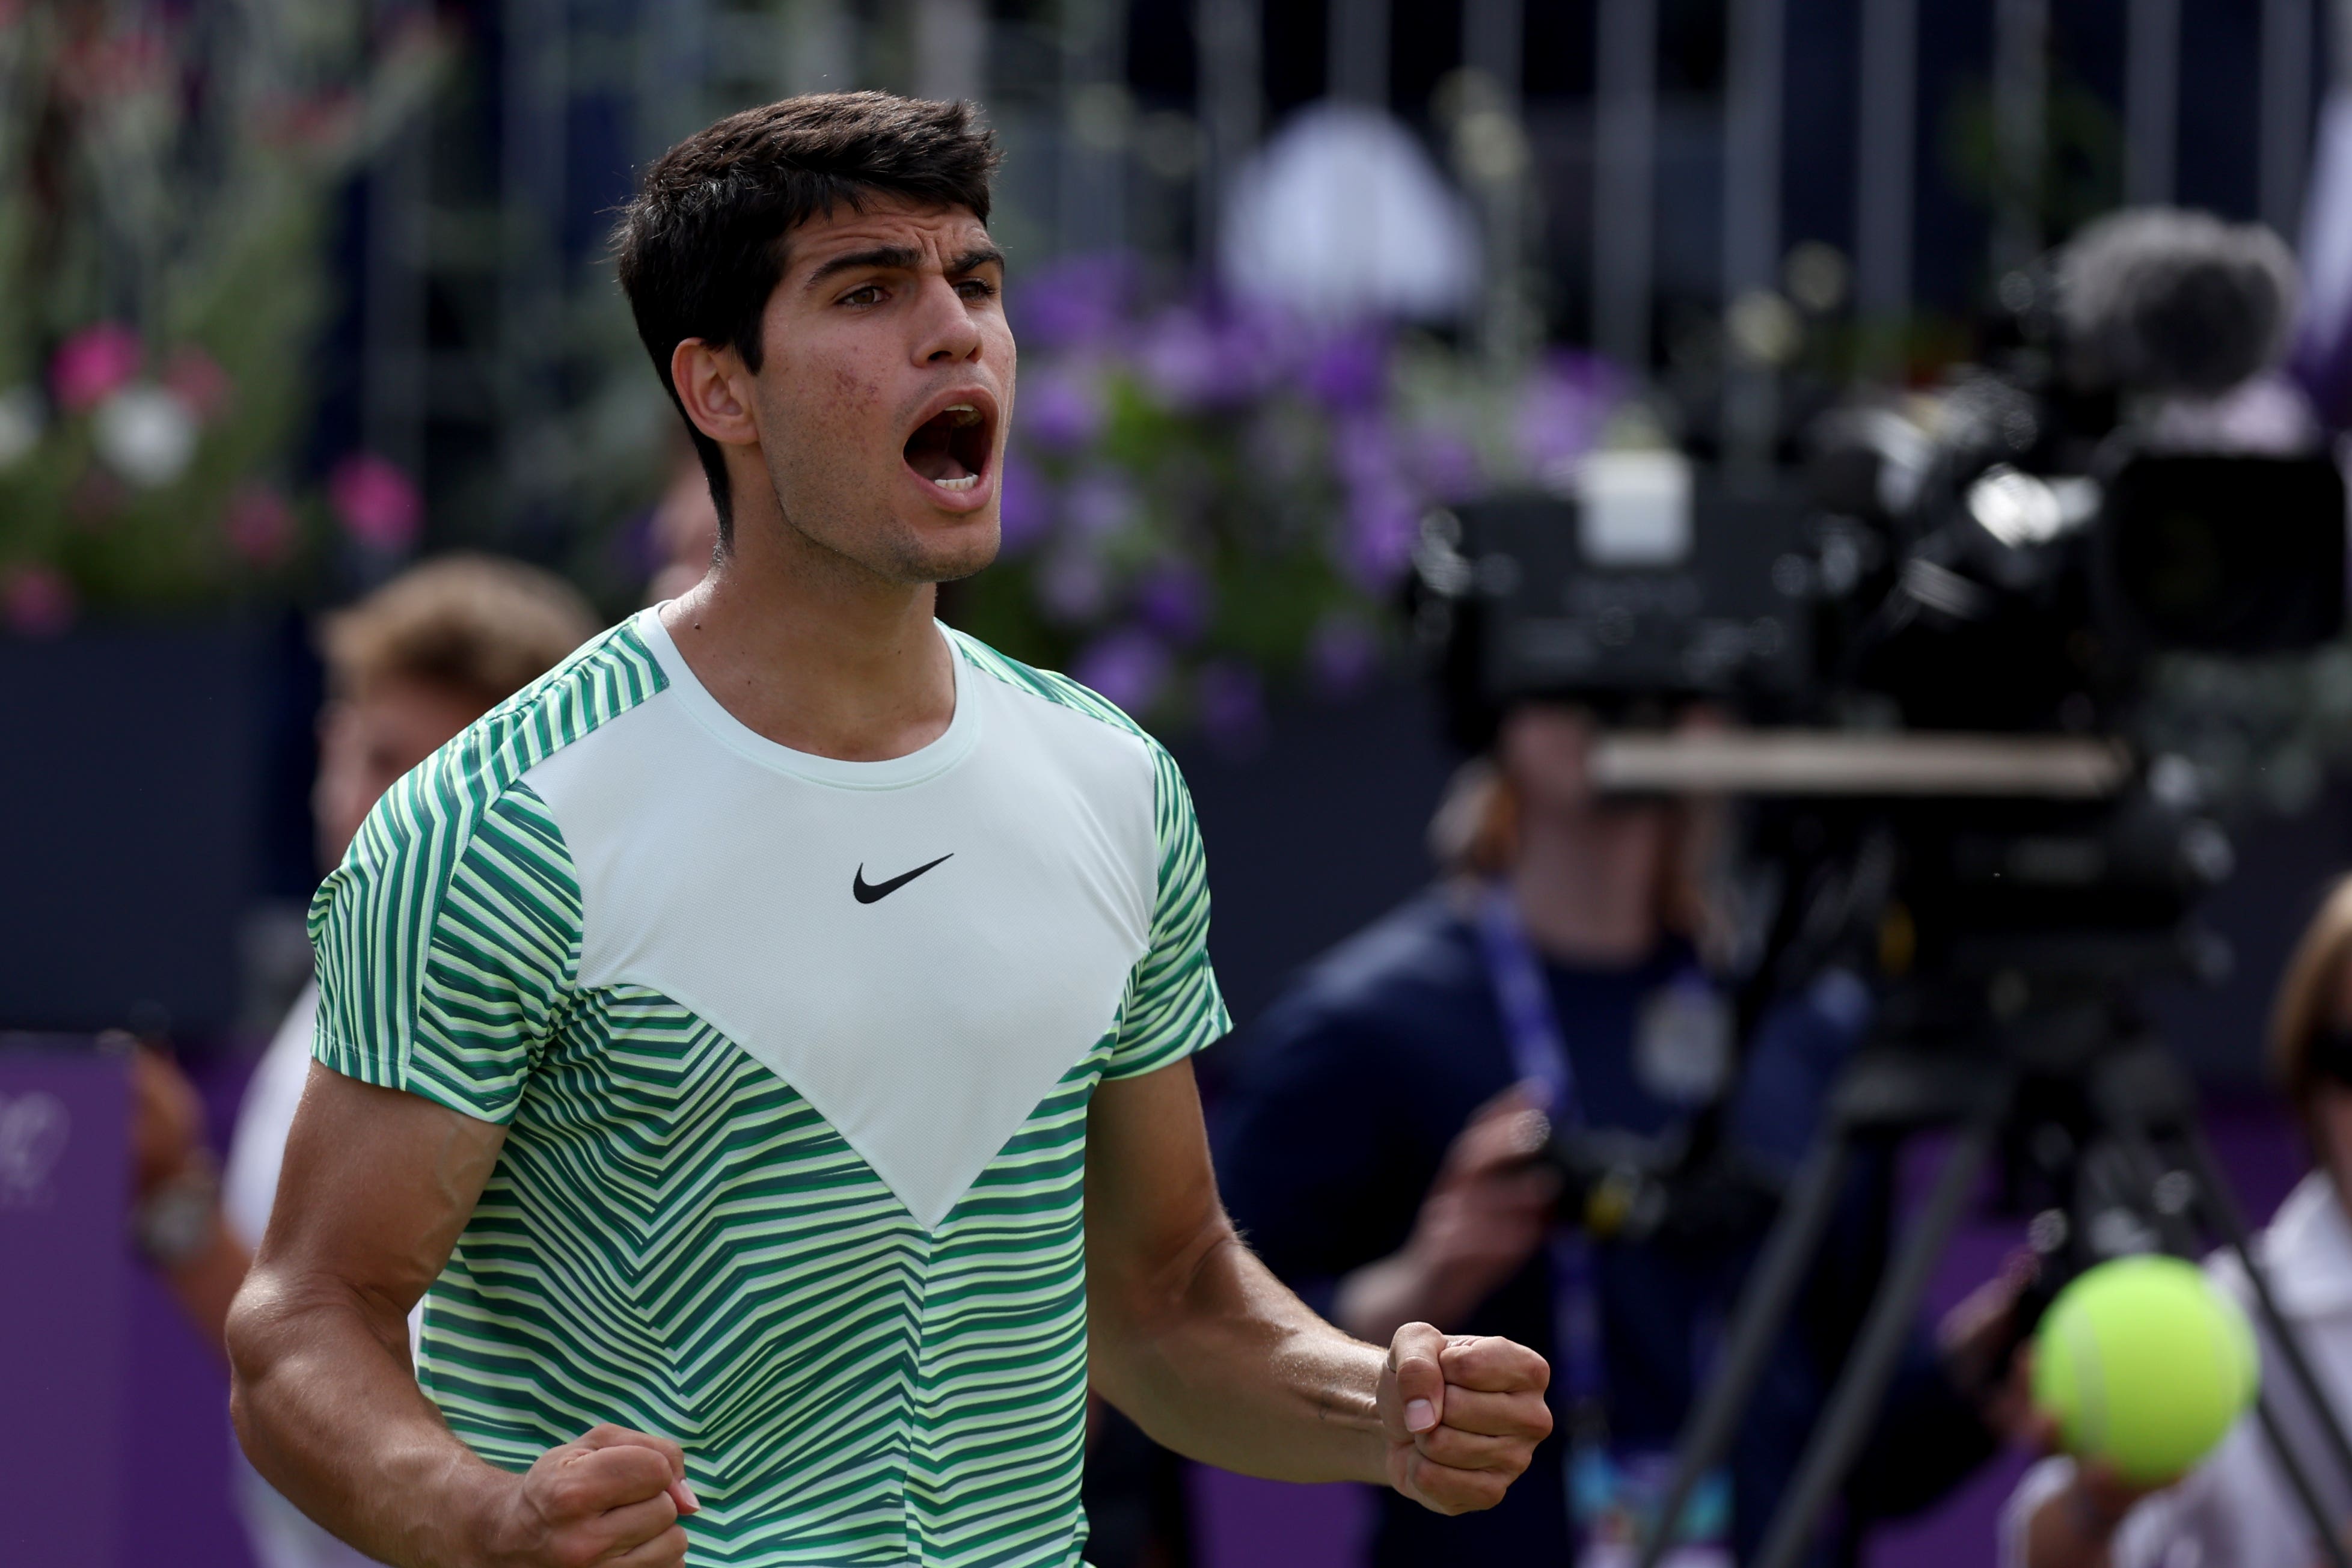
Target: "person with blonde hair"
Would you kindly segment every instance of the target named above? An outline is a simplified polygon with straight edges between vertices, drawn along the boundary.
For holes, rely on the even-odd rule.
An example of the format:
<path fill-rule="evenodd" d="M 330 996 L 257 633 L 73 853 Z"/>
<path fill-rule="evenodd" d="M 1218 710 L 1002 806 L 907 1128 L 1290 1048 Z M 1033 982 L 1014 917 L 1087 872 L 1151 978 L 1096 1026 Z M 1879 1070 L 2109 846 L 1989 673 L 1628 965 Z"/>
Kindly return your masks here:
<path fill-rule="evenodd" d="M 395 781 L 476 720 L 561 662 L 597 629 L 593 612 L 575 589 L 549 573 L 514 561 L 457 553 L 415 566 L 323 622 L 320 642 L 328 674 L 328 701 L 319 719 L 320 760 L 311 805 L 317 851 L 323 868 L 339 862 L 369 811 Z M 134 1058 L 135 1237 L 205 1342 L 221 1350 L 229 1305 L 249 1269 L 274 1202 L 289 1131 L 306 1080 L 319 994 L 313 983 L 303 987 L 256 1068 L 245 1093 L 225 1169 L 216 1168 L 204 1142 L 201 1110 L 194 1087 L 164 1056 L 142 1049 Z M 368 1562 L 317 1528 L 246 1468 L 237 1499 L 260 1568 L 322 1568 Z"/>
<path fill-rule="evenodd" d="M 2256 1253 L 2283 1312 L 2339 1417 L 2352 1411 L 2352 875 L 2335 881 L 2288 960 L 2273 1008 L 2267 1047 L 2270 1076 L 2288 1099 L 2314 1166 L 2285 1199 L 2256 1243 Z M 2196 1468 L 2168 1484 L 2144 1489 L 2127 1485 L 2105 1466 L 2053 1456 L 2028 1473 L 2010 1500 L 2003 1526 L 2003 1563 L 2012 1568 L 2306 1568 L 2324 1560 L 2304 1510 L 2251 1411 Z M 2352 1479 L 2329 1462 L 2317 1421 L 2293 1379 L 2265 1377 L 2266 1392 L 2331 1515 L 2352 1527 Z M 2209 1274 L 2253 1314 L 2251 1289 L 2234 1258 L 2219 1252 L 2206 1264 Z M 2265 1344 L 2263 1364 L 2275 1365 L 2275 1353 Z"/>

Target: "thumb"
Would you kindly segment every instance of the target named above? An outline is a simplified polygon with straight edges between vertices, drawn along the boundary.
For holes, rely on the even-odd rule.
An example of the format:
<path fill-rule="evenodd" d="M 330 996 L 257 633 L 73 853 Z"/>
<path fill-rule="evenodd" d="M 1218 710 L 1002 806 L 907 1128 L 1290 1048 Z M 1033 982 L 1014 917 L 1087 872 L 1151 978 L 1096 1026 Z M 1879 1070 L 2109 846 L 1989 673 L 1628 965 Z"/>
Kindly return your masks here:
<path fill-rule="evenodd" d="M 1440 1331 L 1424 1322 L 1411 1322 L 1401 1327 L 1393 1337 L 1387 1364 L 1394 1393 L 1390 1410 L 1391 1436 L 1404 1442 L 1440 1425 L 1444 1414 L 1444 1383 L 1440 1359 L 1447 1342 Z"/>

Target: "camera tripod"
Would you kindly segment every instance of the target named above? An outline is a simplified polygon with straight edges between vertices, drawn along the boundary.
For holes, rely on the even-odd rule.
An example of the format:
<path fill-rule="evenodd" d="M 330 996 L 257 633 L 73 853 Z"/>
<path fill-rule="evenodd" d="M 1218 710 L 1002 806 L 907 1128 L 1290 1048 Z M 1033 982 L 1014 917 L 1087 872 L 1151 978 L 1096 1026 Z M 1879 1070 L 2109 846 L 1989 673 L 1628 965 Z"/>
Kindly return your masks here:
<path fill-rule="evenodd" d="M 1848 1066 L 1830 1100 L 1826 1125 L 1796 1177 L 1737 1307 L 1717 1373 L 1686 1426 L 1671 1488 L 1640 1563 L 1657 1568 L 1671 1549 L 1697 1480 L 1720 1462 L 1744 1417 L 1823 1238 L 1848 1173 L 1862 1146 L 1939 1129 L 1952 1137 L 1921 1209 L 1902 1237 L 1750 1568 L 1798 1568 L 1873 1426 L 1937 1266 L 1988 1162 L 2003 1147 L 2062 1144 L 2057 1175 L 2070 1210 L 2079 1210 L 2086 1153 L 2095 1149 L 2116 1179 L 2113 1196 L 2142 1220 L 2145 1237 L 2172 1253 L 2195 1258 L 2200 1223 L 2234 1255 L 2251 1286 L 2267 1361 L 2287 1377 L 2265 1377 L 2255 1409 L 2269 1447 L 2332 1568 L 2352 1568 L 2352 1560 L 2310 1468 L 2290 1441 L 2279 1394 L 2292 1385 L 2345 1486 L 2352 1489 L 2352 1445 L 2253 1252 L 2247 1226 L 2195 1115 L 2193 1089 L 2155 1037 L 2127 1026 L 2110 999 L 2079 995 L 2063 1005 L 2029 1011 L 2021 1000 L 2007 1017 L 1968 1029 L 1888 1030 L 1898 1043 L 1867 1048 Z"/>

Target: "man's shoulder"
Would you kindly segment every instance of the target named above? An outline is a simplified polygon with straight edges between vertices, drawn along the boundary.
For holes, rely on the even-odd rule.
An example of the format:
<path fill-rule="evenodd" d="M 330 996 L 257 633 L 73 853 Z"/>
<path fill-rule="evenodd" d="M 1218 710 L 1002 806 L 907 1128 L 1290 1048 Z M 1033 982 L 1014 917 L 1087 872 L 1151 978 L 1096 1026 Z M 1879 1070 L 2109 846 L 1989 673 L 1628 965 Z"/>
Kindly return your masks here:
<path fill-rule="evenodd" d="M 470 818 L 494 809 L 516 794 L 524 773 L 665 689 L 667 678 L 629 619 L 591 638 L 562 662 L 460 731 L 404 780 L 417 809 L 445 817 Z"/>
<path fill-rule="evenodd" d="M 391 787 L 371 812 L 343 862 L 321 887 L 312 910 L 313 931 L 330 901 L 356 884 L 400 881 L 412 897 L 445 883 L 465 858 L 488 844 L 500 858 L 535 877 L 558 869 L 564 849 L 552 819 L 525 784 L 524 775 L 539 763 L 663 689 L 666 682 L 658 663 L 628 621 L 593 637 L 562 662 L 467 727 Z"/>
<path fill-rule="evenodd" d="M 949 639 L 967 666 L 1017 694 L 1049 705 L 1053 709 L 1093 721 L 1111 733 L 1138 743 L 1151 752 L 1161 753 L 1164 748 L 1118 705 L 1065 674 L 1034 667 L 1003 653 L 965 633 L 947 627 Z"/>

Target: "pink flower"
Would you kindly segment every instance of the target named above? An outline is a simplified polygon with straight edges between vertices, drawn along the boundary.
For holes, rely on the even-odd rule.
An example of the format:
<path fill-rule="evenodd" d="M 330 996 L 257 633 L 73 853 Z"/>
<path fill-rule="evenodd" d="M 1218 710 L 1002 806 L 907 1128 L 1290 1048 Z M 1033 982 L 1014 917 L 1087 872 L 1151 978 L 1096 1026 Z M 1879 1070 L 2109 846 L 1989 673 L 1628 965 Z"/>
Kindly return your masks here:
<path fill-rule="evenodd" d="M 345 458 L 330 474 L 328 489 L 331 504 L 346 531 L 361 544 L 389 551 L 402 550 L 415 543 L 422 526 L 423 500 L 409 477 L 390 461 L 372 454 L 361 453 Z"/>
<path fill-rule="evenodd" d="M 253 484 L 242 487 L 230 500 L 223 518 L 223 531 L 231 548 L 249 563 L 264 569 L 284 562 L 297 537 L 298 522 L 292 508 L 279 492 L 268 485 Z"/>
<path fill-rule="evenodd" d="M 110 321 L 94 324 L 68 337 L 58 350 L 51 363 L 51 386 L 58 405 L 69 413 L 85 412 L 124 385 L 138 373 L 143 355 L 139 337 L 122 323 Z"/>
<path fill-rule="evenodd" d="M 70 627 L 79 607 L 71 583 L 57 570 L 40 565 L 23 565 L 11 570 L 0 584 L 0 622 L 20 637 L 45 637 L 58 636 Z"/>
<path fill-rule="evenodd" d="M 201 420 L 209 422 L 226 410 L 236 389 L 226 372 L 204 350 L 191 343 L 175 351 L 163 374 L 163 385 L 180 397 Z"/>

